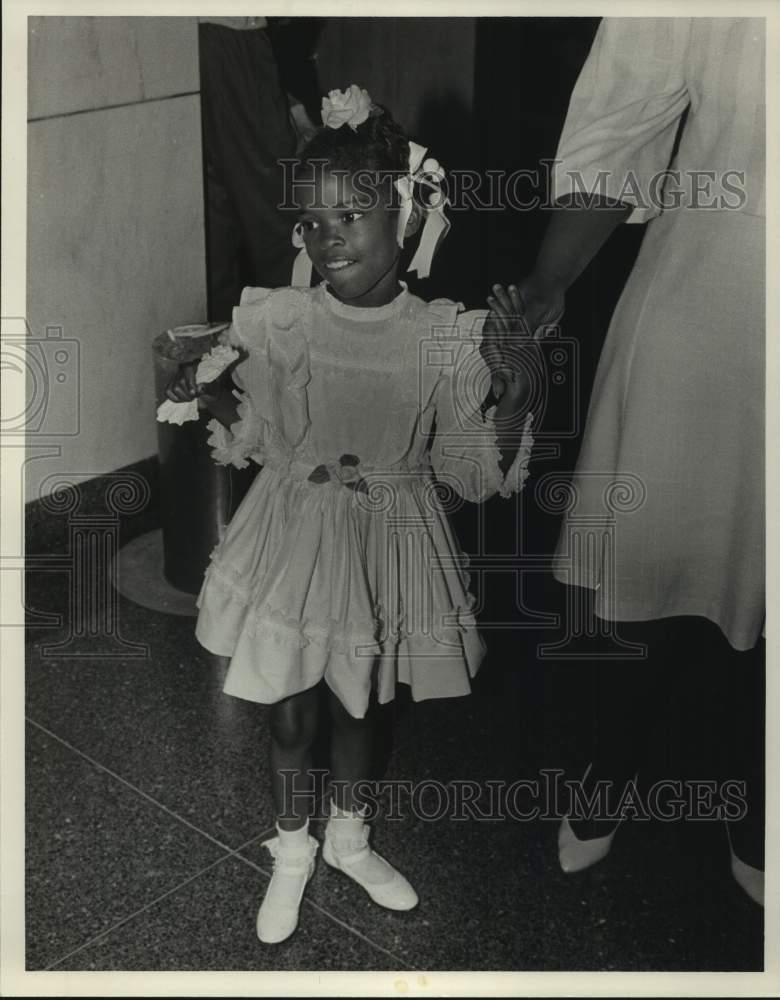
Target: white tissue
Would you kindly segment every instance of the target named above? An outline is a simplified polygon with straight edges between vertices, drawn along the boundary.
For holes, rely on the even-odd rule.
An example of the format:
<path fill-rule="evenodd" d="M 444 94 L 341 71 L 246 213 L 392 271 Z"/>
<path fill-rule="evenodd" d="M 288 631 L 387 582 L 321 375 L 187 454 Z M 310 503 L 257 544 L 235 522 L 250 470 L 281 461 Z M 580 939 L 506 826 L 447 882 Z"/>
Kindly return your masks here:
<path fill-rule="evenodd" d="M 202 358 L 196 371 L 196 382 L 200 384 L 207 384 L 215 380 L 239 355 L 238 351 L 223 344 L 218 344 L 207 354 Z M 162 422 L 167 422 L 178 425 L 191 421 L 197 420 L 199 415 L 197 400 L 193 400 L 185 402 L 175 402 L 167 399 L 157 408 L 157 421 Z"/>
<path fill-rule="evenodd" d="M 196 400 L 185 402 L 175 402 L 167 399 L 157 408 L 157 421 L 181 425 L 186 422 L 198 419 L 198 406 Z"/>
<path fill-rule="evenodd" d="M 206 355 L 201 359 L 196 372 L 196 382 L 206 384 L 216 379 L 238 356 L 238 351 L 225 345 L 218 344 Z"/>

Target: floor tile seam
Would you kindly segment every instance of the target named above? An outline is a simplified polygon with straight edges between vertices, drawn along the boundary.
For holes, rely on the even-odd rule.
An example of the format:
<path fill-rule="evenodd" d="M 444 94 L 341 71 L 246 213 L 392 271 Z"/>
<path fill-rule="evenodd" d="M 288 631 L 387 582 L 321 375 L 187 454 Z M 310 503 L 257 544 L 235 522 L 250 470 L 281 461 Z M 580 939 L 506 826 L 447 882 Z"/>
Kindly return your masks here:
<path fill-rule="evenodd" d="M 93 937 L 86 942 L 62 956 L 46 967 L 46 971 L 52 970 L 71 957 L 93 946 L 109 936 L 117 930 L 142 914 L 148 911 L 170 896 L 226 861 L 229 856 L 225 855 L 218 858 L 207 866 L 194 873 L 131 913 L 127 915 L 108 928 Z"/>
<path fill-rule="evenodd" d="M 96 768 L 121 784 L 148 803 L 218 847 L 227 855 L 234 853 L 235 849 L 224 843 L 196 825 L 125 778 L 84 751 L 75 746 L 67 740 L 40 723 L 26 715 L 24 720 Z"/>
<path fill-rule="evenodd" d="M 266 878 L 270 879 L 270 873 L 251 860 L 240 855 L 238 850 L 217 859 L 209 865 L 188 877 L 106 929 L 47 965 L 44 971 L 52 971 L 77 954 L 81 953 L 98 944 L 119 929 L 160 904 L 186 886 L 232 858 L 236 858 Z M 420 971 L 368 936 L 350 925 L 327 909 L 312 901 L 304 899 L 304 904 L 316 911 L 327 920 L 361 940 L 373 949 L 385 955 L 395 963 L 394 968 L 403 969 L 407 971 Z"/>
<path fill-rule="evenodd" d="M 199 828 L 118 774 L 43 725 L 30 717 L 25 716 L 27 722 L 127 788 L 147 802 L 219 847 L 224 853 L 220 858 L 199 872 L 195 873 L 136 912 L 141 913 L 180 888 L 229 858 L 237 858 L 270 879 L 270 873 L 254 862 L 243 856 L 240 852 L 267 834 L 276 832 L 275 826 L 268 828 L 237 848 L 233 849 Z M 401 966 L 411 971 L 415 971 L 412 967 L 405 963 L 390 951 L 357 930 L 326 909 L 307 899 L 307 904 L 315 909 L 328 919 L 365 941 L 369 945 L 396 961 L 401 962 Z M 62 958 L 57 960 L 56 965 L 104 937 L 136 915 L 132 914 L 116 925 Z M 327 797 L 325 792 L 320 801 Z"/>

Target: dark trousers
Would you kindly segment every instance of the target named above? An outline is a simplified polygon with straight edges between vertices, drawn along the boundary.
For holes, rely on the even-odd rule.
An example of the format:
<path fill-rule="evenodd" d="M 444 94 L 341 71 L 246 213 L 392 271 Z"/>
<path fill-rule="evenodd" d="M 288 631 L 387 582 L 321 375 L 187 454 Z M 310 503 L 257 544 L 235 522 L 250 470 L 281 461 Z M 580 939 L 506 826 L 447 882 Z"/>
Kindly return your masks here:
<path fill-rule="evenodd" d="M 295 155 L 296 139 L 269 39 L 264 29 L 238 30 L 214 24 L 200 24 L 199 37 L 206 213 L 206 235 L 209 320 L 216 321 L 229 320 L 244 286 L 276 287 L 289 284 L 295 251 L 290 242 L 294 220 L 286 217 L 277 206 L 283 202 L 283 172 L 277 159 Z"/>
<path fill-rule="evenodd" d="M 745 782 L 746 818 L 730 826 L 735 849 L 744 861 L 762 867 L 765 805 L 765 647 L 763 639 L 751 650 L 738 652 L 731 647 L 717 626 L 704 618 L 680 617 L 642 623 L 615 623 L 620 638 L 647 646 L 647 659 L 592 662 L 591 667 L 591 740 L 586 752 L 593 765 L 589 782 L 609 778 L 619 787 L 641 770 L 643 761 L 656 773 L 662 773 L 669 749 L 664 742 L 688 743 L 687 754 L 690 760 L 692 744 L 696 766 L 703 776 L 719 782 L 732 781 Z M 588 835 L 585 826 L 580 826 L 580 835 Z"/>

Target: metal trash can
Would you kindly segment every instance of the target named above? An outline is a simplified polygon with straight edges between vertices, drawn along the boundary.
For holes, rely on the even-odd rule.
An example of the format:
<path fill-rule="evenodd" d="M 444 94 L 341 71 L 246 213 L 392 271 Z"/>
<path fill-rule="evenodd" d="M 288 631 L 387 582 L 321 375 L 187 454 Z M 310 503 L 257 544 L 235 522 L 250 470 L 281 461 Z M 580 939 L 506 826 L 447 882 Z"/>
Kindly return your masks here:
<path fill-rule="evenodd" d="M 168 584 L 191 595 L 199 592 L 210 555 L 219 538 L 222 527 L 227 524 L 258 471 L 256 465 L 244 470 L 215 465 L 208 446 L 210 413 L 199 411 L 199 419 L 179 425 L 157 422 L 160 486 L 160 515 L 163 543 L 163 573 Z M 214 346 L 218 335 L 228 323 L 179 327 L 158 336 L 153 343 L 156 403 L 164 402 L 166 387 L 181 363 L 198 360 Z"/>

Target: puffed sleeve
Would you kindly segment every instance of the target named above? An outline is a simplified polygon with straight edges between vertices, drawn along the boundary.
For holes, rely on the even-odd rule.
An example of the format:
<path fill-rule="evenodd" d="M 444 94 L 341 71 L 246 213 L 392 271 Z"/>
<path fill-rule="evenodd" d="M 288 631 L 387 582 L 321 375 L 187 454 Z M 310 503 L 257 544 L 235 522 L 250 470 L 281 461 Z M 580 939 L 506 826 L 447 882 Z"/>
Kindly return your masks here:
<path fill-rule="evenodd" d="M 678 123 L 690 100 L 685 79 L 685 59 L 690 31 L 690 18 L 603 18 L 573 91 L 558 148 L 553 176 L 553 200 L 576 191 L 595 193 L 635 206 L 627 222 L 644 222 L 660 213 L 664 172 L 668 168 Z"/>
<path fill-rule="evenodd" d="M 484 402 L 489 396 L 491 380 L 490 372 L 480 353 L 483 326 L 487 311 L 477 310 L 460 314 L 453 337 L 441 340 L 438 345 L 440 366 L 431 404 L 435 411 L 435 431 L 430 453 L 431 465 L 438 479 L 465 499 L 474 502 L 482 502 L 497 493 L 506 499 L 521 490 L 528 474 L 528 467 L 533 441 L 531 430 L 533 418 L 529 412 L 517 430 L 518 451 L 512 465 L 504 476 L 500 467 L 501 454 L 498 444 L 494 419 L 495 407 L 484 409 Z"/>
<path fill-rule="evenodd" d="M 306 388 L 310 375 L 307 343 L 300 330 L 306 307 L 306 299 L 295 289 L 246 288 L 242 294 L 240 305 L 234 309 L 232 324 L 228 332 L 228 342 L 241 352 L 242 357 L 232 373 L 234 395 L 238 400 L 237 419 L 228 429 L 215 419 L 208 424 L 213 459 L 219 464 L 247 467 L 249 458 L 261 465 L 269 461 L 289 458 L 309 427 Z"/>

